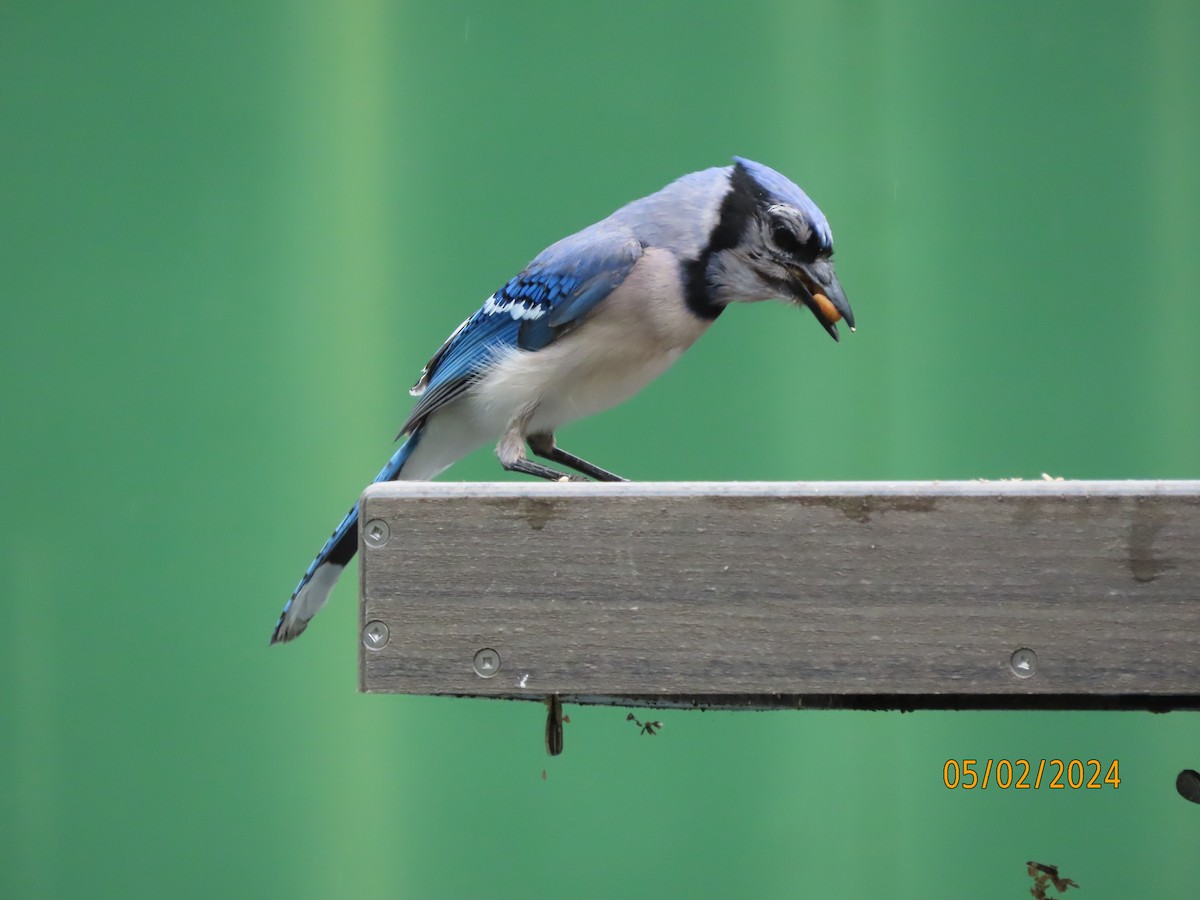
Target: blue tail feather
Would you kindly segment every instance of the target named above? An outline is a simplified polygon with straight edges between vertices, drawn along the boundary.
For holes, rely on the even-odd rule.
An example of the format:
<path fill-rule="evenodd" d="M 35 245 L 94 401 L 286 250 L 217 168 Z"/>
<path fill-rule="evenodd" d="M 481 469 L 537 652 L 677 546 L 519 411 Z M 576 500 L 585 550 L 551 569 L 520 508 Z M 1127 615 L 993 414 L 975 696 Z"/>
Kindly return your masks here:
<path fill-rule="evenodd" d="M 311 619 L 325 603 L 332 588 L 341 572 L 357 552 L 359 506 L 356 501 L 309 566 L 284 608 L 271 638 L 271 644 L 290 640 L 302 633 Z M 420 434 L 419 428 L 401 445 L 374 479 L 374 483 L 396 480 L 418 443 Z"/>

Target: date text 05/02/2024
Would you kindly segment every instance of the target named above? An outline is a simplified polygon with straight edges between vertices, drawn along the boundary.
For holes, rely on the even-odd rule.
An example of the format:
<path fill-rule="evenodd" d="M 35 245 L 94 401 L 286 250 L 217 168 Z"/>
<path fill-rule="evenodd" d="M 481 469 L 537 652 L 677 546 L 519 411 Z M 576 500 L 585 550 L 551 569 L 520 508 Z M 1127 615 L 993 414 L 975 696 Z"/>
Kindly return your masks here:
<path fill-rule="evenodd" d="M 1097 759 L 1082 760 L 1078 759 L 991 759 L 981 760 L 965 758 L 947 760 L 943 767 L 943 783 L 947 789 L 986 789 L 992 787 L 1002 789 L 1087 789 L 1120 788 L 1119 761 L 1115 759 L 1107 763 Z"/>

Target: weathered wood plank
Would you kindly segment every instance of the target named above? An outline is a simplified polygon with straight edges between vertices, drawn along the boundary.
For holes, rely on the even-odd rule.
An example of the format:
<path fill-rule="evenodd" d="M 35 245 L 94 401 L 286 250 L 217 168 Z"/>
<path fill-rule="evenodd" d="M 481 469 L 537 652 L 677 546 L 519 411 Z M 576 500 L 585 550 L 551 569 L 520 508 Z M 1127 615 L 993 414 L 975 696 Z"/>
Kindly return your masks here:
<path fill-rule="evenodd" d="M 921 482 L 917 483 L 501 483 L 399 483 L 374 485 L 363 494 L 361 563 L 361 686 L 364 691 L 539 698 L 555 692 L 567 700 L 672 705 L 739 706 L 1200 707 L 1200 482 Z M 1037 655 L 1029 678 L 1015 675 L 1013 654 L 1024 647 Z M 500 666 L 492 677 L 480 677 L 473 661 L 485 649 Z M 386 523 L 387 540 L 373 538 L 375 521 Z"/>

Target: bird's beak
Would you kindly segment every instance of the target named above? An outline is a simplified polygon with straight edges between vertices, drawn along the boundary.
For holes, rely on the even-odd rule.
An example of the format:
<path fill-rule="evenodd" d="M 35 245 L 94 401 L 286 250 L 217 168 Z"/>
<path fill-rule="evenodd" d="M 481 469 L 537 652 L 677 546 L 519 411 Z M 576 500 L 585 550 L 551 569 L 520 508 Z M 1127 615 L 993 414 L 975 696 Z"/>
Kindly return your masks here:
<path fill-rule="evenodd" d="M 793 285 L 794 295 L 798 302 L 809 308 L 820 323 L 835 341 L 840 339 L 836 323 L 844 319 L 852 332 L 856 329 L 854 315 L 834 270 L 832 263 L 827 259 L 821 259 L 811 264 L 798 267 Z"/>

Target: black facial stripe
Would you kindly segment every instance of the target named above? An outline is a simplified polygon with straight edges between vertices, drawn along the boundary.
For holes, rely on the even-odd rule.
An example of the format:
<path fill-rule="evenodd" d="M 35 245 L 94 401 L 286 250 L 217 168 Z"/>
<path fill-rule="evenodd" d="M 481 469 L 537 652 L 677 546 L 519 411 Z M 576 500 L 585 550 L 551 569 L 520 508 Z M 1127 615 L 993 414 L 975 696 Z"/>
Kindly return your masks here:
<path fill-rule="evenodd" d="M 730 190 L 723 199 L 716 224 L 702 255 L 709 255 L 720 250 L 735 247 L 740 241 L 749 223 L 768 202 L 768 195 L 739 162 L 734 167 L 730 176 Z"/>
<path fill-rule="evenodd" d="M 741 164 L 736 163 L 730 175 L 730 189 L 722 201 L 717 220 L 707 244 L 698 257 L 683 264 L 685 299 L 690 310 L 699 317 L 714 320 L 725 308 L 712 300 L 706 274 L 711 256 L 716 252 L 734 247 L 740 242 L 750 221 L 757 216 L 768 200 L 768 195 Z"/>

